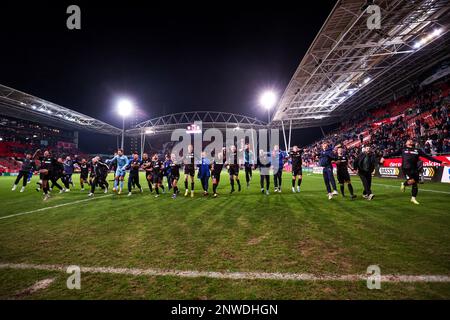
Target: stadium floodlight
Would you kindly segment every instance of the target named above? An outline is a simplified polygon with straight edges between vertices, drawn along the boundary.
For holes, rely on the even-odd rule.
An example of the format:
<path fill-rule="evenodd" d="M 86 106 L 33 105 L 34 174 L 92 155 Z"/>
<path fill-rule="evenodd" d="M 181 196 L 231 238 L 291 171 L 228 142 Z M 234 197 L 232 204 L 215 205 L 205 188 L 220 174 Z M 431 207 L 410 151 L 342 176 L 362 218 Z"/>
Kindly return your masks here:
<path fill-rule="evenodd" d="M 437 37 L 441 35 L 443 31 L 443 29 L 441 28 L 437 28 L 439 29 L 435 29 L 432 34 L 433 37 Z"/>
<path fill-rule="evenodd" d="M 117 104 L 117 107 L 119 115 L 123 117 L 128 117 L 131 113 L 133 108 L 133 104 L 130 100 L 126 99 L 120 99 Z"/>
<path fill-rule="evenodd" d="M 436 28 L 438 29 L 434 29 L 434 31 L 430 33 L 414 43 L 413 47 L 414 49 L 418 49 L 421 48 L 421 47 L 434 39 L 439 37 L 443 32 L 443 28 Z"/>
<path fill-rule="evenodd" d="M 147 134 L 154 134 L 155 132 L 155 131 L 151 129 L 148 129 L 144 132 Z"/>
<path fill-rule="evenodd" d="M 122 117 L 123 127 L 122 125 L 122 130 L 121 149 L 125 148 L 124 147 L 125 125 L 125 118 L 131 115 L 131 114 L 133 110 L 133 103 L 129 99 L 121 98 L 117 103 L 117 108 L 118 114 Z"/>
<path fill-rule="evenodd" d="M 261 95 L 260 100 L 260 105 L 265 108 L 268 112 L 268 125 L 270 122 L 270 111 L 275 105 L 277 101 L 277 96 L 275 92 L 271 91 L 266 91 Z"/>

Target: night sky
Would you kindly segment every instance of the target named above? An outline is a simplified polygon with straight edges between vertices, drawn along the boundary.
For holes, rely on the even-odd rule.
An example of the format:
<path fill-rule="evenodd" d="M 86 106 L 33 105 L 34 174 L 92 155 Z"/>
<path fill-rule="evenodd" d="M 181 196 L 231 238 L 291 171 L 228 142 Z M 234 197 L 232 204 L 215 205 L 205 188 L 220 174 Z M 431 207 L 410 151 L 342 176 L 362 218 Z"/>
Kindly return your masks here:
<path fill-rule="evenodd" d="M 320 0 L 306 6 L 302 1 L 295 5 L 289 2 L 244 2 L 217 1 L 201 2 L 152 2 L 123 1 L 117 2 L 87 1 L 36 1 L 32 3 L 16 1 L 2 1 L 0 15 L 1 56 L 0 83 L 43 98 L 117 126 L 122 126 L 114 108 L 114 104 L 118 97 L 125 96 L 132 98 L 148 119 L 166 114 L 183 111 L 212 110 L 240 113 L 266 120 L 267 115 L 258 105 L 259 92 L 267 88 L 273 88 L 281 95 L 306 51 L 336 2 Z M 66 28 L 66 9 L 69 4 L 79 4 L 82 14 L 82 29 L 71 31 Z M 301 131 L 300 144 L 310 142 L 320 136 L 320 130 L 309 129 Z"/>

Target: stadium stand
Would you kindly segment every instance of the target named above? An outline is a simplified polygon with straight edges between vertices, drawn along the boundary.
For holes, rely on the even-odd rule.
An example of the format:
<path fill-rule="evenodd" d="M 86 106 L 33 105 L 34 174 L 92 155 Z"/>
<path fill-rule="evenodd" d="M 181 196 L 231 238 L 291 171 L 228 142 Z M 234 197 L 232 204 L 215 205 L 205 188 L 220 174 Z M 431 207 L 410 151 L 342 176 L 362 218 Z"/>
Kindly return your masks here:
<path fill-rule="evenodd" d="M 18 171 L 20 167 L 20 162 L 14 160 L 13 157 L 17 157 L 22 158 L 26 152 L 33 152 L 38 149 L 42 149 L 49 150 L 56 155 L 64 156 L 69 155 L 78 155 L 84 157 L 87 155 L 78 149 L 76 143 L 74 143 L 75 135 L 73 131 L 61 129 L 24 120 L 17 119 L 10 117 L 2 116 L 0 119 L 0 173 L 8 172 L 13 173 Z"/>
<path fill-rule="evenodd" d="M 390 153 L 398 151 L 403 147 L 405 141 L 409 138 L 415 139 L 427 154 L 434 155 L 444 154 L 450 152 L 449 130 L 450 122 L 448 109 L 450 105 L 450 80 L 447 79 L 421 89 L 412 88 L 410 94 L 406 95 L 383 106 L 363 112 L 353 117 L 344 123 L 337 129 L 320 140 L 305 148 L 305 166 L 316 166 L 315 156 L 322 143 L 327 142 L 333 145 L 342 144 L 352 160 L 356 157 L 362 145 L 370 145 L 379 153 Z"/>

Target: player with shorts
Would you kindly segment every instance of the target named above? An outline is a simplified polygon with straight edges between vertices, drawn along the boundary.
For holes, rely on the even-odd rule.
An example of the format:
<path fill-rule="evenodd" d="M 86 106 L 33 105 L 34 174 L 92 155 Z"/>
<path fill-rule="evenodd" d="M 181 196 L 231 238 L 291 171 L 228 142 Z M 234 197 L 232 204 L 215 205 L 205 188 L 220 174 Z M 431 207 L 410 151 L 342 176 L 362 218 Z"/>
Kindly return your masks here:
<path fill-rule="evenodd" d="M 220 181 L 220 179 L 224 164 L 225 152 L 226 148 L 223 148 L 222 151 L 217 154 L 217 158 L 213 161 L 211 173 L 212 177 L 213 187 L 213 196 L 215 199 L 218 195 L 217 192 L 217 188 Z"/>
<path fill-rule="evenodd" d="M 123 154 L 123 150 L 118 148 L 117 153 L 117 154 L 114 158 L 109 161 L 113 162 L 116 161 L 117 163 L 117 167 L 115 173 L 115 177 L 113 191 L 117 191 L 117 188 L 119 185 L 118 194 L 121 194 L 122 191 L 124 186 L 124 180 L 126 173 L 126 167 L 127 167 L 129 163 L 129 159 Z"/>
<path fill-rule="evenodd" d="M 141 163 L 141 168 L 145 170 L 145 174 L 149 189 L 152 194 L 153 191 L 153 175 L 152 171 L 153 171 L 152 165 L 152 161 L 149 157 L 147 153 L 143 153 L 143 155 Z"/>
<path fill-rule="evenodd" d="M 302 160 L 303 150 L 302 150 L 297 146 L 295 144 L 289 154 L 289 158 L 291 159 L 292 165 L 292 191 L 293 193 L 298 192 L 300 192 L 300 188 L 302 181 Z M 297 191 L 295 188 L 295 184 L 297 180 Z"/>
<path fill-rule="evenodd" d="M 185 182 L 184 180 L 185 188 L 185 192 L 184 196 L 187 197 L 189 192 L 188 187 L 188 180 L 190 176 L 191 186 L 191 197 L 194 197 L 194 187 L 195 165 L 195 156 L 193 150 L 193 146 L 189 144 L 187 153 L 184 157 L 184 166 Z"/>
<path fill-rule="evenodd" d="M 177 184 L 179 180 L 180 176 L 180 164 L 176 161 L 176 157 L 175 154 L 171 154 L 170 171 L 170 180 L 172 184 L 173 189 L 173 193 L 172 198 L 174 199 L 177 197 L 178 191 L 179 193 Z"/>
<path fill-rule="evenodd" d="M 241 186 L 239 178 L 239 166 L 237 149 L 235 145 L 231 145 L 230 147 L 230 151 L 227 157 L 227 161 L 229 174 L 230 178 L 231 192 L 229 193 L 233 193 L 235 191 L 234 184 L 236 182 L 238 186 L 238 190 L 240 193 L 241 189 Z"/>
<path fill-rule="evenodd" d="M 159 197 L 159 189 L 162 185 L 163 174 L 163 170 L 164 166 L 162 161 L 160 160 L 159 159 L 158 154 L 154 154 L 152 158 L 152 164 L 153 172 L 152 170 L 153 178 L 153 182 L 155 186 L 155 189 L 156 193 L 155 197 Z M 164 189 L 162 186 L 163 191 L 164 193 Z"/>
<path fill-rule="evenodd" d="M 346 183 L 351 196 L 350 199 L 352 200 L 356 198 L 356 195 L 354 195 L 354 190 L 351 181 L 350 175 L 348 170 L 349 166 L 349 162 L 347 157 L 344 153 L 344 149 L 339 146 L 337 150 L 337 157 L 335 161 L 336 165 L 338 182 L 340 185 L 340 190 L 343 197 L 345 197 L 345 185 Z M 354 169 L 350 167 L 350 169 Z"/>

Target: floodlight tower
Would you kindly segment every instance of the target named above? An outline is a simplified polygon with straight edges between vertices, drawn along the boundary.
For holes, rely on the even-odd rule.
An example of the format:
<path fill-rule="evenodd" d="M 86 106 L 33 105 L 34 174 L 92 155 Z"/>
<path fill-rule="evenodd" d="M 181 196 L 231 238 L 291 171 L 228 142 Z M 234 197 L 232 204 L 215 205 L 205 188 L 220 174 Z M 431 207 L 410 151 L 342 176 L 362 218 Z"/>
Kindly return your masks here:
<path fill-rule="evenodd" d="M 125 125 L 125 118 L 129 117 L 132 112 L 133 108 L 133 104 L 130 100 L 126 99 L 120 99 L 117 104 L 117 110 L 118 114 L 122 117 L 123 123 L 122 130 L 121 147 L 122 151 L 124 147 Z"/>

